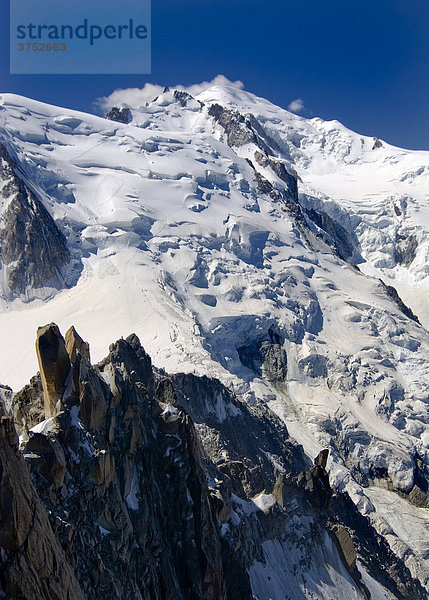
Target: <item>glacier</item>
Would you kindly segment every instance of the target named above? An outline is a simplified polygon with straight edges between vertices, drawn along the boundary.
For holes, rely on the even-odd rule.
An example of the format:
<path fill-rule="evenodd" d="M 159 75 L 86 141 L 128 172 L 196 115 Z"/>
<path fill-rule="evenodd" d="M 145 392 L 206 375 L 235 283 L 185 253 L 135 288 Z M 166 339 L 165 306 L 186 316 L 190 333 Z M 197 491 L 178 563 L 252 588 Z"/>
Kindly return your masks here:
<path fill-rule="evenodd" d="M 8 94 L 0 94 L 0 142 L 13 162 L 16 175 L 50 215 L 67 244 L 69 255 L 56 278 L 11 292 L 6 283 L 7 264 L 2 259 L 0 301 L 0 381 L 18 391 L 37 370 L 32 344 L 37 326 L 54 320 L 64 331 L 72 325 L 90 342 L 93 359 L 103 359 L 112 340 L 135 331 L 157 366 L 171 373 L 187 372 L 216 378 L 250 404 L 260 399 L 285 422 L 290 434 L 312 459 L 324 448 L 330 448 L 328 467 L 332 488 L 346 492 L 411 572 L 429 590 L 428 482 L 429 320 L 429 153 L 396 148 L 383 141 L 354 133 L 336 121 L 300 117 L 236 87 L 213 85 L 194 97 L 170 88 L 143 106 L 129 106 L 131 121 L 122 123 Z M 7 180 L 1 181 L 0 230 L 5 227 L 3 215 L 14 198 Z M 286 549 L 266 548 L 267 556 L 281 562 Z M 386 286 L 393 286 L 415 319 L 411 318 Z M 231 416 L 221 402 L 215 411 L 220 420 Z M 251 576 L 257 587 L 261 568 L 256 564 Z"/>

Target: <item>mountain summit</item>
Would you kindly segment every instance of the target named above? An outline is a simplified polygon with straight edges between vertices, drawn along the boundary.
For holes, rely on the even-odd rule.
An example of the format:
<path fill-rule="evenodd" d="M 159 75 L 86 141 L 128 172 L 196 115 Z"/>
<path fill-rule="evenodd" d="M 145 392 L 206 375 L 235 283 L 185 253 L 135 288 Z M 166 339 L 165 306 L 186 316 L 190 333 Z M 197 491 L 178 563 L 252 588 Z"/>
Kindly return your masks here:
<path fill-rule="evenodd" d="M 53 321 L 64 331 L 72 325 L 90 342 L 92 359 L 101 361 L 111 342 L 134 331 L 159 370 L 169 372 L 183 406 L 203 430 L 209 418 L 219 424 L 232 422 L 240 406 L 263 406 L 303 450 L 302 463 L 292 477 L 306 477 L 305 460 L 313 461 L 327 448 L 330 493 L 341 497 L 342 525 L 357 535 L 357 557 L 367 588 L 355 588 L 362 598 L 371 587 L 374 598 L 415 598 L 429 584 L 428 505 L 429 292 L 429 153 L 398 149 L 383 141 L 353 133 L 338 122 L 302 118 L 234 86 L 214 85 L 195 96 L 170 88 L 142 106 L 112 106 L 104 118 L 51 106 L 9 94 L 0 95 L 0 324 L 4 341 L 0 350 L 0 381 L 17 391 L 38 370 L 32 341 L 38 326 Z M 252 592 L 258 599 L 283 598 L 277 572 L 288 568 L 286 545 L 262 542 L 259 556 L 248 554 L 260 567 L 246 566 Z M 207 378 L 238 400 L 186 406 L 186 397 L 196 398 L 193 379 Z M 369 568 L 363 523 L 372 530 L 392 562 L 404 569 L 385 577 L 387 565 Z M 422 588 L 400 588 L 401 576 Z M 261 445 L 261 452 L 269 458 L 270 448 Z M 276 584 L 262 583 L 262 573 Z M 274 486 L 272 473 L 263 481 Z M 314 597 L 327 598 L 326 589 Z"/>

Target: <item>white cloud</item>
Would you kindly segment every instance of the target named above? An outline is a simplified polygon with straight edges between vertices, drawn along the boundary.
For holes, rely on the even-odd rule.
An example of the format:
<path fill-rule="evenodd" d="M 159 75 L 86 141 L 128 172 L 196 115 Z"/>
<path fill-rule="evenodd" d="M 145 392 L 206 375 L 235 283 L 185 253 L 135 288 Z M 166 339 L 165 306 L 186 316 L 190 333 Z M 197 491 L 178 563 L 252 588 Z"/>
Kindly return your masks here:
<path fill-rule="evenodd" d="M 238 80 L 232 81 L 222 75 L 217 75 L 213 80 L 209 81 L 205 81 L 199 84 L 192 85 L 188 87 L 178 86 L 174 86 L 185 91 L 194 96 L 195 96 L 203 92 L 207 89 L 215 85 L 220 86 L 231 86 L 240 89 L 244 89 L 244 83 Z"/>
<path fill-rule="evenodd" d="M 294 100 L 288 105 L 288 109 L 293 112 L 297 113 L 301 112 L 305 110 L 305 108 L 303 100 L 298 98 Z"/>
<path fill-rule="evenodd" d="M 138 107 L 143 105 L 147 102 L 153 101 L 164 89 L 162 86 L 146 83 L 143 88 L 135 88 L 117 89 L 108 96 L 98 98 L 95 102 L 95 106 L 103 111 L 107 111 L 113 106 L 119 106 L 124 105 L 130 107 Z"/>
<path fill-rule="evenodd" d="M 95 103 L 95 107 L 104 112 L 108 110 L 113 106 L 119 106 L 124 105 L 132 108 L 136 108 L 154 100 L 164 90 L 164 86 L 146 83 L 143 88 L 135 88 L 117 89 L 107 96 L 96 99 Z M 218 75 L 212 80 L 188 86 L 178 85 L 172 86 L 173 88 L 185 91 L 194 96 L 198 95 L 210 87 L 215 85 L 226 86 L 232 86 L 238 89 L 245 87 L 241 81 L 231 81 L 222 75 Z"/>

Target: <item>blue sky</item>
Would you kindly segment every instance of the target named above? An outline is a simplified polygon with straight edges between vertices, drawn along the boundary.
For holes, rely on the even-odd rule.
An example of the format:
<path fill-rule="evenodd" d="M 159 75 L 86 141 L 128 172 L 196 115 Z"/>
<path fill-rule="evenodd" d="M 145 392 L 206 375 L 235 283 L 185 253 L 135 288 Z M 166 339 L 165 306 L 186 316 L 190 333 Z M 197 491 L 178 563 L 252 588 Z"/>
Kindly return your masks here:
<path fill-rule="evenodd" d="M 429 0 L 246 0 L 152 0 L 152 75 L 97 75 L 73 76 L 9 75 L 9 17 L 7 0 L 2 0 L 0 11 L 0 91 L 17 93 L 55 104 L 86 111 L 93 111 L 93 101 L 100 96 L 108 96 L 115 88 L 142 87 L 147 82 L 169 85 L 179 84 L 188 85 L 211 79 L 220 73 L 231 79 L 243 81 L 246 89 L 286 108 L 293 99 L 301 98 L 305 104 L 304 116 L 319 116 L 326 119 L 337 119 L 355 131 L 380 137 L 391 143 L 409 148 L 429 150 Z M 114 1 L 120 11 L 122 3 Z"/>

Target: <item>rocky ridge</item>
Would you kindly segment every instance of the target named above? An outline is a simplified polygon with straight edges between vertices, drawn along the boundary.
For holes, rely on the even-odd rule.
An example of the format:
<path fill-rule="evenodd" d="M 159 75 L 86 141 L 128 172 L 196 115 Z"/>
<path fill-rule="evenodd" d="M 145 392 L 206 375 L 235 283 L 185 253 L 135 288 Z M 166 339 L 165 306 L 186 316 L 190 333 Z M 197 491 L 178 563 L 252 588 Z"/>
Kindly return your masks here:
<path fill-rule="evenodd" d="M 346 495 L 332 492 L 326 470 L 328 450 L 321 452 L 312 467 L 300 446 L 291 439 L 284 424 L 259 401 L 249 406 L 225 388 L 219 381 L 179 373 L 171 378 L 155 369 L 135 334 L 112 345 L 108 356 L 96 366 L 89 363 L 89 348 L 72 327 L 63 338 L 56 324 L 39 328 L 36 344 L 41 372 L 11 402 L 21 436 L 20 450 L 12 418 L 3 411 L 0 432 L 2 492 L 0 499 L 1 592 L 5 598 L 98 600 L 108 594 L 119 599 L 197 599 L 308 598 L 323 598 L 338 585 L 349 599 L 371 597 L 357 564 L 389 590 L 393 599 L 424 598 L 426 594 Z M 270 568 L 269 547 L 274 543 L 289 550 L 291 563 L 284 563 L 289 584 L 279 590 L 279 579 L 263 573 Z"/>

